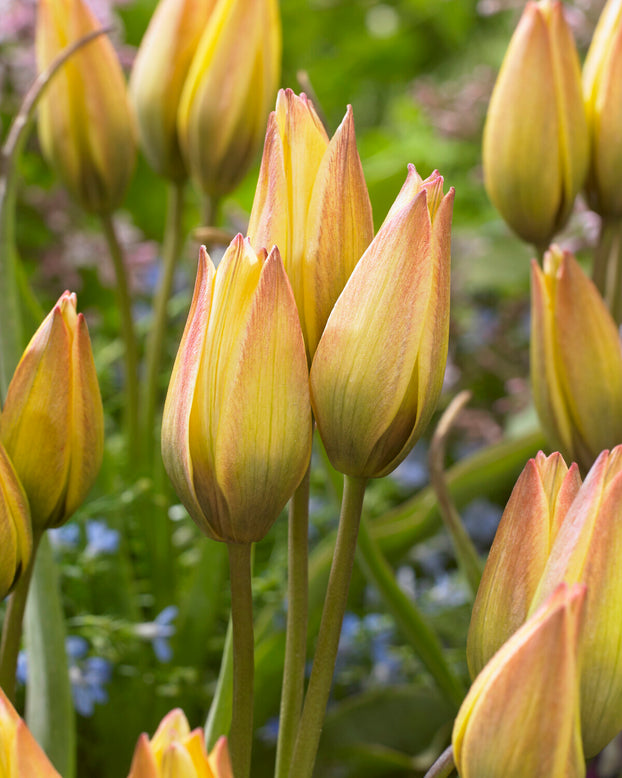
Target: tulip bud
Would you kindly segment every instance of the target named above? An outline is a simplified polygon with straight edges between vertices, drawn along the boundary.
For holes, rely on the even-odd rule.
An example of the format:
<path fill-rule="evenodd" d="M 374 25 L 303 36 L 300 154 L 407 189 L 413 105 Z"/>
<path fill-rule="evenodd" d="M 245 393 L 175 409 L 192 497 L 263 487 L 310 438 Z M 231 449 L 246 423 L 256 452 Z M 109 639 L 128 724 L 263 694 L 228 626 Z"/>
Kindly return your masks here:
<path fill-rule="evenodd" d="M 249 238 L 256 248 L 278 246 L 293 289 L 310 363 L 331 310 L 357 262 L 373 238 L 373 225 L 371 205 L 357 148 L 351 106 L 330 142 L 312 104 L 304 94 L 297 96 L 288 89 L 279 91 L 276 108 L 269 118 L 261 169 L 249 224 Z"/>
<path fill-rule="evenodd" d="M 455 762 L 460 778 L 507 778 L 511 776 L 528 776 L 532 778 L 583 778 L 585 771 L 579 722 L 578 666 L 577 660 L 579 632 L 586 586 L 576 585 L 571 587 L 561 584 L 546 602 L 496 653 L 476 678 L 461 707 L 455 722 L 452 736 Z"/>
<path fill-rule="evenodd" d="M 209 756 L 206 752 L 203 731 L 197 728 L 191 732 L 187 719 L 181 709 L 175 709 L 165 716 L 151 741 L 144 733 L 138 740 L 128 778 L 233 778 L 231 765 L 225 737 L 220 739 Z"/>
<path fill-rule="evenodd" d="M 515 486 L 503 514 L 486 564 L 473 609 L 467 642 L 467 656 L 471 677 L 475 677 L 495 653 L 525 621 L 550 553 L 551 547 L 569 508 L 581 485 L 581 479 L 576 464 L 568 468 L 559 453 L 547 457 L 540 451 L 535 459 L 529 460 Z"/>
<path fill-rule="evenodd" d="M 162 432 L 162 451 L 165 467 L 180 498 L 199 527 L 211 538 L 236 543 L 247 543 L 261 540 L 297 487 L 308 467 L 311 447 L 311 418 L 306 357 L 295 302 L 277 249 L 257 254 L 239 234 L 229 247 L 216 270 L 202 247 L 192 304 L 172 374 L 165 405 Z"/>
<path fill-rule="evenodd" d="M 61 778 L 60 774 L 56 771 L 41 748 L 32 735 L 24 722 L 19 716 L 4 692 L 0 688 L 0 764 L 3 776 L 21 778 Z"/>
<path fill-rule="evenodd" d="M 531 606 L 532 612 L 553 591 L 560 581 L 587 585 L 584 622 L 580 644 L 581 668 L 581 723 L 585 755 L 591 757 L 598 753 L 622 728 L 622 619 L 621 597 L 622 583 L 622 446 L 618 446 L 611 453 L 603 451 L 590 471 L 558 532 Z"/>
<path fill-rule="evenodd" d="M 16 369 L 8 389 L 5 405 L 0 418 L 0 437 L 22 483 L 30 504 L 33 527 L 39 531 L 62 524 L 83 502 L 99 471 L 103 454 L 103 411 L 87 326 L 84 316 L 76 312 L 76 294 L 65 292 L 31 339 Z"/>
<path fill-rule="evenodd" d="M 581 72 L 574 40 L 565 20 L 561 2 L 543 0 L 538 3 L 528 2 L 506 53 L 490 102 L 484 131 L 483 156 L 485 184 L 490 199 L 513 230 L 524 240 L 545 248 L 568 219 L 576 196 L 584 184 L 588 162 L 588 136 L 581 87 Z"/>
<path fill-rule="evenodd" d="M 552 445 L 560 450 L 567 459 L 577 461 L 583 471 L 587 471 L 601 450 L 622 441 L 622 352 L 617 328 L 595 286 L 585 275 L 572 255 L 554 246 L 545 256 L 543 270 L 532 262 L 532 306 L 531 373 L 534 401 L 543 428 Z"/>
<path fill-rule="evenodd" d="M 28 564 L 32 553 L 32 534 L 30 512 L 27 497 L 4 447 L 0 442 L 0 600 L 9 593 Z"/>
<path fill-rule="evenodd" d="M 243 177 L 255 154 L 265 130 L 265 123 L 280 79 L 281 31 L 277 0 L 218 0 L 204 30 L 182 91 L 178 116 L 178 131 L 183 154 L 192 176 L 206 193 L 214 197 L 231 192 Z"/>
<path fill-rule="evenodd" d="M 622 195 L 619 184 L 619 172 L 622 168 L 622 141 L 619 133 L 622 122 L 622 2 L 618 0 L 609 0 L 602 12 L 583 68 L 583 85 L 591 152 L 587 189 L 591 206 L 603 216 L 621 217 L 622 213 Z"/>
<path fill-rule="evenodd" d="M 411 165 L 406 181 L 377 235 L 358 263 L 331 313 L 316 351 L 311 370 L 311 398 L 319 430 L 331 462 L 337 470 L 356 477 L 380 477 L 392 471 L 406 456 L 424 429 L 434 409 L 442 386 L 448 345 L 450 256 L 450 234 L 454 189 L 443 197 L 443 179 L 436 171 L 424 182 Z"/>
<path fill-rule="evenodd" d="M 133 170 L 135 158 L 134 130 L 122 70 L 111 43 L 106 37 L 100 36 L 72 55 L 55 76 L 39 102 L 39 135 L 43 152 L 72 194 L 87 211 L 106 214 L 115 209 L 122 200 Z M 37 21 L 36 46 L 38 69 L 43 71 L 65 47 L 101 27 L 83 0 L 40 0 Z"/>
<path fill-rule="evenodd" d="M 155 11 L 139 48 L 134 64 L 129 86 L 130 96 L 135 108 L 141 144 L 147 161 L 158 173 L 175 181 L 182 181 L 188 175 L 181 154 L 177 132 L 177 112 L 185 80 L 200 39 L 217 0 L 161 0 Z"/>

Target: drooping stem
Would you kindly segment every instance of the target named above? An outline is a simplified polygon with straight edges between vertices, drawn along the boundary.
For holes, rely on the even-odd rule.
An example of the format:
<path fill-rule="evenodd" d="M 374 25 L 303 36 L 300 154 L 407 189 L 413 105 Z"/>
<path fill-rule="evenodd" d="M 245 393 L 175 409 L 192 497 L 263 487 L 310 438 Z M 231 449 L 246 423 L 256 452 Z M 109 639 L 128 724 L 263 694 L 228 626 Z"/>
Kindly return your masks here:
<path fill-rule="evenodd" d="M 30 561 L 22 573 L 14 590 L 9 599 L 2 630 L 0 645 L 0 686 L 10 700 L 14 701 L 17 662 L 22 636 L 24 614 L 37 552 L 42 535 L 41 531 L 34 531 L 33 536 L 33 546 Z"/>
<path fill-rule="evenodd" d="M 131 298 L 123 252 L 110 214 L 102 214 L 101 219 L 104 232 L 115 271 L 117 300 L 121 317 L 122 333 L 125 352 L 125 389 L 126 395 L 125 422 L 128 447 L 129 461 L 134 463 L 138 449 L 138 365 L 137 342 L 131 304 Z"/>
<path fill-rule="evenodd" d="M 603 218 L 599 240 L 594 255 L 593 279 L 607 305 L 611 314 L 619 326 L 622 322 L 622 220 Z"/>
<path fill-rule="evenodd" d="M 304 691 L 304 679 L 306 655 L 308 598 L 308 525 L 310 478 L 310 466 L 290 503 L 289 512 L 287 614 L 286 642 L 275 773 L 275 778 L 287 778 L 289 771 L 298 722 L 301 714 Z"/>
<path fill-rule="evenodd" d="M 451 744 L 439 757 L 424 776 L 424 778 L 448 778 L 452 773 L 455 767 L 453 749 Z"/>
<path fill-rule="evenodd" d="M 231 589 L 231 613 L 233 633 L 233 693 L 232 720 L 230 734 L 230 745 L 233 773 L 238 778 L 249 778 L 250 774 L 253 730 L 254 639 L 252 604 L 251 569 L 251 543 L 244 544 L 228 543 Z"/>
<path fill-rule="evenodd" d="M 366 479 L 346 476 L 339 525 L 313 665 L 299 725 L 289 774 L 290 778 L 311 778 L 331 687 L 343 619 L 345 613 L 355 554 L 366 483 Z"/>

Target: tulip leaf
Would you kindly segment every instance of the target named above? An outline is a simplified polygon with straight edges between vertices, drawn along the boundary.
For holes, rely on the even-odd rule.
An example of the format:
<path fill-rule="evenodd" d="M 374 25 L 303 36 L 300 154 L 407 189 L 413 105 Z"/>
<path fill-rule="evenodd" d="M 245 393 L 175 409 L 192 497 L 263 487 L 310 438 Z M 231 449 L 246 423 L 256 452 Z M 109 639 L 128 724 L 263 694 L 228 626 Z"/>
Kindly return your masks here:
<path fill-rule="evenodd" d="M 205 740 L 208 750 L 212 749 L 220 736 L 228 735 L 231 722 L 233 698 L 233 658 L 232 623 L 230 618 L 224 644 L 219 675 L 215 693 L 210 708 L 205 726 Z"/>

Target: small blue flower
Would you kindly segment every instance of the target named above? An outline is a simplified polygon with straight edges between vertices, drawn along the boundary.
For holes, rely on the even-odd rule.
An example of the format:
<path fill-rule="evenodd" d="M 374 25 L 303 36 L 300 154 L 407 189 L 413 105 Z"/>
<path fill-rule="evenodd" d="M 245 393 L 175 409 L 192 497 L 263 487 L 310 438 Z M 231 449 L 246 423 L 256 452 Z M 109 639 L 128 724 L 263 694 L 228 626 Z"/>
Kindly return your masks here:
<path fill-rule="evenodd" d="M 103 554 L 113 554 L 117 552 L 120 540 L 120 535 L 117 530 L 109 528 L 107 524 L 104 520 L 97 520 L 87 520 L 86 525 L 87 548 L 85 552 L 87 556 L 94 557 Z"/>
<path fill-rule="evenodd" d="M 176 617 L 179 609 L 175 606 L 168 606 L 161 611 L 152 622 L 145 622 L 135 626 L 135 634 L 138 636 L 151 642 L 155 654 L 158 660 L 163 663 L 169 662 L 172 658 L 172 651 L 168 639 L 174 635 L 176 630 L 175 626 L 171 623 Z"/>
<path fill-rule="evenodd" d="M 75 522 L 71 522 L 59 527 L 48 530 L 47 534 L 52 546 L 61 550 L 72 550 L 78 547 L 80 540 L 80 527 Z"/>
<path fill-rule="evenodd" d="M 23 685 L 27 684 L 28 670 L 27 652 L 21 649 L 18 654 L 16 672 L 16 679 L 18 684 Z"/>
<path fill-rule="evenodd" d="M 111 663 L 101 657 L 93 656 L 80 663 L 70 663 L 69 672 L 72 690 L 72 694 L 75 708 L 81 715 L 87 717 L 93 714 L 95 704 L 102 704 L 108 701 L 108 696 L 105 686 L 111 679 Z"/>

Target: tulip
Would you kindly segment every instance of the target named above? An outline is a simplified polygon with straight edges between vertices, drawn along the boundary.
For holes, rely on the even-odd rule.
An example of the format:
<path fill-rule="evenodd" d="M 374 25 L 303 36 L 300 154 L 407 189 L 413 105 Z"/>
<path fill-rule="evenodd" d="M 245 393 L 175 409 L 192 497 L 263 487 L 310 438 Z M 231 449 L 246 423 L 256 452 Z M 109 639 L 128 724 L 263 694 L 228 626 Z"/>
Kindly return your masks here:
<path fill-rule="evenodd" d="M 73 195 L 87 211 L 98 213 L 109 213 L 117 207 L 122 199 L 132 174 L 135 157 L 134 129 L 122 70 L 110 41 L 102 35 L 71 57 L 55 76 L 39 103 L 39 135 L 43 152 Z M 46 69 L 65 47 L 101 27 L 83 0 L 40 0 L 37 21 L 36 48 L 39 71 Z"/>
<path fill-rule="evenodd" d="M 228 248 L 217 270 L 202 247 L 192 304 L 172 374 L 165 405 L 162 432 L 162 451 L 165 467 L 181 499 L 196 523 L 209 537 L 233 543 L 249 543 L 262 539 L 300 482 L 309 463 L 311 446 L 311 418 L 306 357 L 294 299 L 278 250 L 254 252 L 249 241 L 238 235 Z"/>
<path fill-rule="evenodd" d="M 2 689 L 0 689 L 0 765 L 2 769 L 2 775 L 11 778 L 61 778 L 60 774 L 56 771 L 14 708 Z"/>
<path fill-rule="evenodd" d="M 576 585 L 571 587 L 561 584 L 541 607 L 495 654 L 475 680 L 462 705 L 455 722 L 452 736 L 455 762 L 461 778 L 582 778 L 585 774 L 579 719 L 578 662 L 578 642 L 586 586 Z"/>
<path fill-rule="evenodd" d="M 483 158 L 485 185 L 490 199 L 513 230 L 524 240 L 545 248 L 568 219 L 576 196 L 584 184 L 588 162 L 588 136 L 581 87 L 581 72 L 574 40 L 565 20 L 561 2 L 543 0 L 538 3 L 528 2 L 506 53 L 490 102 L 484 131 Z"/>
<path fill-rule="evenodd" d="M 0 599 L 4 598 L 11 590 L 29 563 L 32 551 L 32 534 L 30 512 L 27 497 L 4 447 L 0 442 Z"/>
<path fill-rule="evenodd" d="M 30 503 L 33 527 L 37 531 L 61 525 L 83 502 L 99 471 L 103 454 L 103 411 L 87 326 L 84 316 L 76 311 L 76 295 L 65 291 L 31 339 L 17 367 L 8 389 L 5 405 L 0 418 L 0 439 L 13 463 Z"/>
<path fill-rule="evenodd" d="M 144 732 L 138 740 L 128 778 L 233 778 L 232 770 L 225 737 L 220 739 L 210 754 L 206 753 L 203 731 L 197 728 L 191 732 L 187 719 L 181 709 L 175 709 L 165 716 L 151 741 Z"/>
<path fill-rule="evenodd" d="M 177 113 L 183 86 L 200 39 L 217 0 L 161 0 L 155 11 L 138 51 L 130 80 L 130 97 L 134 105 L 142 147 L 149 164 L 160 174 L 175 181 L 182 181 L 188 175 L 181 154 L 177 132 Z"/>
<path fill-rule="evenodd" d="M 532 310 L 531 373 L 535 405 L 543 428 L 552 445 L 560 450 L 567 459 L 576 461 L 585 472 L 602 450 L 622 441 L 622 352 L 617 328 L 596 288 L 585 275 L 572 255 L 554 246 L 545 256 L 543 269 L 532 263 Z"/>
<path fill-rule="evenodd" d="M 185 81 L 180 101 L 178 117 L 178 131 L 183 154 L 192 176 L 207 195 L 220 196 L 232 191 L 244 175 L 254 156 L 265 130 L 265 124 L 280 78 L 281 32 L 277 0 L 218 0 L 205 28 Z"/>
<path fill-rule="evenodd" d="M 373 225 L 371 205 L 356 144 L 351 106 L 330 142 L 312 104 L 303 93 L 299 97 L 288 89 L 279 92 L 275 111 L 269 117 L 261 169 L 249 224 L 249 238 L 256 248 L 278 246 L 293 289 L 299 313 L 308 356 L 311 361 L 330 312 L 357 262 L 373 238 Z"/>
<path fill-rule="evenodd" d="M 609 0 L 602 12 L 583 69 L 583 85 L 591 151 L 590 168 L 587 185 L 589 199 L 593 208 L 603 216 L 620 217 L 622 213 L 622 195 L 620 191 L 618 170 L 622 169 L 622 142 L 619 129 L 622 125 L 622 2 L 618 0 Z"/>
<path fill-rule="evenodd" d="M 448 345 L 450 255 L 450 232 L 454 190 L 443 196 L 443 179 L 436 171 L 424 181 L 410 165 L 407 179 L 377 235 L 358 263 L 331 313 L 316 351 L 311 370 L 311 399 L 319 430 L 330 460 L 336 469 L 354 477 L 380 477 L 392 471 L 406 456 L 424 429 L 434 409 L 442 386 Z"/>
<path fill-rule="evenodd" d="M 576 463 L 568 468 L 559 452 L 547 457 L 540 451 L 535 459 L 530 459 L 520 476 L 504 511 L 486 564 L 473 609 L 467 642 L 467 656 L 471 677 L 475 677 L 495 653 L 525 621 L 559 529 L 581 485 L 581 480 Z"/>

